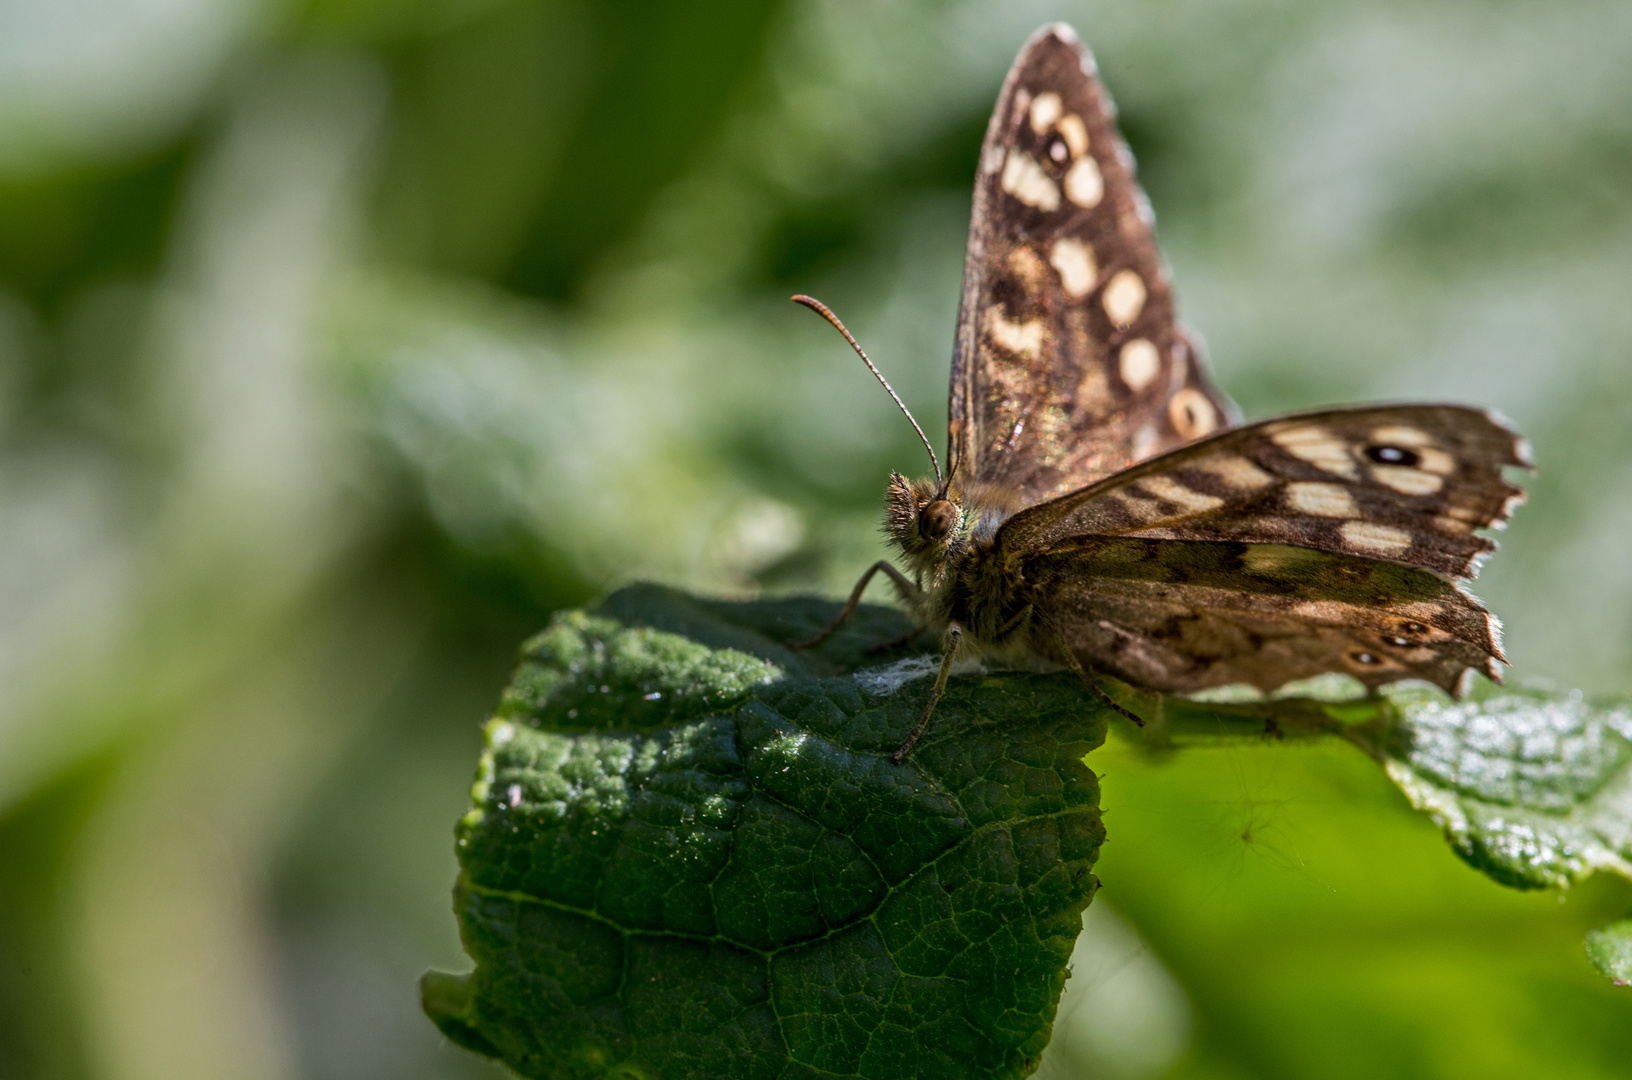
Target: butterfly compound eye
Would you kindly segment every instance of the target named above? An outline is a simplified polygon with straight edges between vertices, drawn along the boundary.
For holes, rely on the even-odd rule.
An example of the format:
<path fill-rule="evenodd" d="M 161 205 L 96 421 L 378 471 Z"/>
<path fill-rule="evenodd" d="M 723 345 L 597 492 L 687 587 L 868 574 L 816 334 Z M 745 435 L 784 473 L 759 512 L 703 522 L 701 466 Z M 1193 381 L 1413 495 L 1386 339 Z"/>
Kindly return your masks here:
<path fill-rule="evenodd" d="M 919 527 L 921 535 L 928 540 L 937 541 L 944 539 L 952 530 L 956 517 L 956 510 L 948 500 L 937 499 L 924 506 L 920 512 Z"/>

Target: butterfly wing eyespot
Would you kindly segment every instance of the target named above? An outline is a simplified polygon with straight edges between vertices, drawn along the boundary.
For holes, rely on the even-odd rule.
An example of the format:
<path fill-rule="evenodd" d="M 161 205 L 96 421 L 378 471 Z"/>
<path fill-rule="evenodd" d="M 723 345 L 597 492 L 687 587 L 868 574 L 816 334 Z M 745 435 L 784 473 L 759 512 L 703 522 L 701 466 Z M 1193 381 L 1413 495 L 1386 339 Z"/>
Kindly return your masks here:
<path fill-rule="evenodd" d="M 1168 414 L 1173 428 L 1183 440 L 1189 440 L 1206 436 L 1218 427 L 1219 415 L 1212 402 L 1200 391 L 1186 386 L 1169 400 Z"/>
<path fill-rule="evenodd" d="M 1394 465 L 1405 467 L 1416 467 L 1422 460 L 1421 455 L 1409 448 L 1389 445 L 1370 445 L 1362 451 L 1364 457 L 1375 464 Z"/>

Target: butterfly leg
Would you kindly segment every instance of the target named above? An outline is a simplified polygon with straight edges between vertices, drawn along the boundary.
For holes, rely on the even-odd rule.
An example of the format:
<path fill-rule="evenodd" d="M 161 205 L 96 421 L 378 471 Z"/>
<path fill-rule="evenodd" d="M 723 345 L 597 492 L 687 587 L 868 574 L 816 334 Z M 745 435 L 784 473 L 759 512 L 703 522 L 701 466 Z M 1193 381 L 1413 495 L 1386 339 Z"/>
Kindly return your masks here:
<path fill-rule="evenodd" d="M 787 647 L 797 651 L 807 650 L 824 642 L 846 622 L 858 607 L 865 589 L 875 574 L 881 570 L 910 597 L 919 593 L 919 588 L 888 561 L 880 560 L 867 570 L 857 583 L 844 607 L 836 618 L 826 627 L 812 638 L 801 642 L 789 642 Z"/>
<path fill-rule="evenodd" d="M 1142 728 L 1146 725 L 1144 720 L 1111 698 L 1091 677 L 1070 646 L 1068 639 L 1053 624 L 1046 624 L 1053 635 L 1060 653 L 1064 656 L 1068 667 L 1074 672 L 1089 690 L 1115 711 Z"/>
<path fill-rule="evenodd" d="M 926 729 L 940 699 L 944 693 L 958 649 L 963 630 L 955 623 L 951 623 L 946 630 L 944 650 L 938 675 L 923 713 L 906 741 L 891 757 L 892 762 L 898 764 L 913 748 Z"/>

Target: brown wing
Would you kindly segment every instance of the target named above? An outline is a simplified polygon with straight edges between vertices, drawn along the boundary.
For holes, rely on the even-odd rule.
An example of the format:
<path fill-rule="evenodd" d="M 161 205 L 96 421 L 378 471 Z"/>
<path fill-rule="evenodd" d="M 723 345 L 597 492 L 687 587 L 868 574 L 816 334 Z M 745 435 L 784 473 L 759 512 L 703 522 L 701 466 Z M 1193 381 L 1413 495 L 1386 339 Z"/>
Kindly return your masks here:
<path fill-rule="evenodd" d="M 1241 682 L 1269 691 L 1289 681 L 1334 671 L 1351 674 L 1371 687 L 1405 678 L 1420 678 L 1460 694 L 1473 670 L 1499 680 L 1499 623 L 1472 598 L 1440 577 L 1419 569 L 1297 547 L 1121 538 L 1086 538 L 1071 551 L 1053 552 L 1028 561 L 1026 571 L 1038 612 L 1058 630 L 1083 662 L 1130 682 L 1166 692 L 1187 692 Z M 1057 652 L 1046 639 L 1037 641 L 1044 656 Z"/>
<path fill-rule="evenodd" d="M 1207 378 L 1197 343 L 1175 324 L 1168 274 L 1154 241 L 1150 208 L 1134 177 L 1133 161 L 1115 125 L 1115 109 L 1095 74 L 1094 61 L 1069 27 L 1057 25 L 1040 30 L 1023 48 L 1004 84 L 984 142 L 977 178 L 951 384 L 950 444 L 955 470 L 962 479 L 1012 488 L 1022 506 L 1050 499 L 1235 421 L 1235 407 Z"/>
<path fill-rule="evenodd" d="M 1085 489 L 1015 514 L 1000 528 L 995 542 L 1009 558 L 1069 553 L 1075 545 L 1096 537 L 1125 536 L 1153 539 L 1283 544 L 1412 565 L 1452 578 L 1470 578 L 1494 544 L 1474 531 L 1502 525 L 1523 492 L 1503 479 L 1503 467 L 1530 464 L 1525 442 L 1489 413 L 1454 405 L 1398 405 L 1329 410 L 1274 419 L 1226 431 L 1126 470 Z"/>

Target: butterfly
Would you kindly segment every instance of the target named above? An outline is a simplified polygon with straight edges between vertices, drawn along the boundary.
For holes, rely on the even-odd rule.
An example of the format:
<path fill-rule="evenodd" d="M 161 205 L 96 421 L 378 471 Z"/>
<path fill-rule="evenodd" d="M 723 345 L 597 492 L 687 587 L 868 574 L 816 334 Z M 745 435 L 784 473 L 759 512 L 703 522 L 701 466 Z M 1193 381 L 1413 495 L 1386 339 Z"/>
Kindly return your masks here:
<path fill-rule="evenodd" d="M 882 561 L 866 571 L 835 623 L 801 647 L 817 645 L 849 616 L 875 573 L 886 573 L 922 628 L 943 631 L 939 676 L 917 726 L 893 759 L 899 762 L 925 731 L 958 656 L 1063 665 L 1125 716 L 1143 723 L 1097 687 L 1090 671 L 1166 694 L 1244 683 L 1264 691 L 1326 672 L 1347 673 L 1372 689 L 1396 679 L 1424 679 L 1460 696 L 1476 670 L 1499 682 L 1503 657 L 1498 620 L 1461 586 L 1496 545 L 1478 531 L 1502 525 L 1524 494 L 1503 478 L 1504 466 L 1531 466 L 1527 443 L 1492 413 L 1456 405 L 1404 404 L 1334 408 L 1239 425 L 1237 408 L 1209 379 L 1198 340 L 1176 321 L 1169 276 L 1153 237 L 1153 217 L 1091 55 L 1068 25 L 1039 30 L 1024 46 L 1004 83 L 980 153 L 951 377 L 948 472 L 919 428 L 936 476 L 912 481 L 892 472 L 886 494 L 886 534 L 907 569 Z M 809 297 L 796 297 L 836 324 L 888 390 L 888 383 L 830 311 Z"/>

